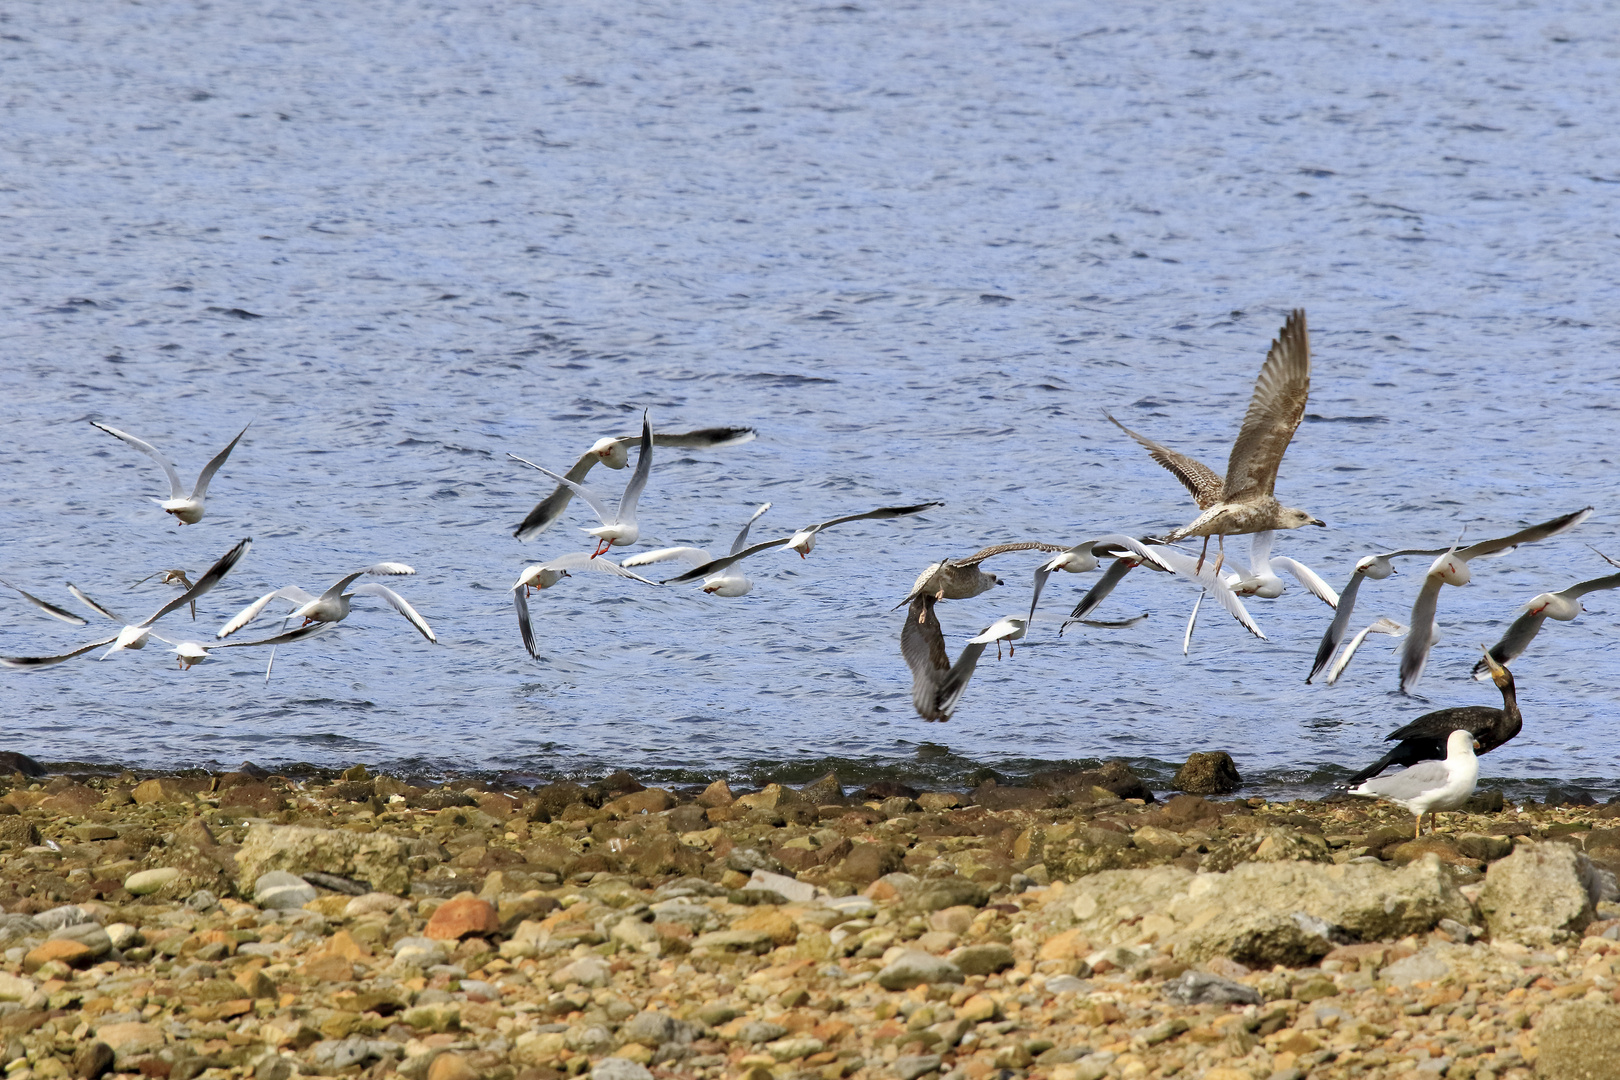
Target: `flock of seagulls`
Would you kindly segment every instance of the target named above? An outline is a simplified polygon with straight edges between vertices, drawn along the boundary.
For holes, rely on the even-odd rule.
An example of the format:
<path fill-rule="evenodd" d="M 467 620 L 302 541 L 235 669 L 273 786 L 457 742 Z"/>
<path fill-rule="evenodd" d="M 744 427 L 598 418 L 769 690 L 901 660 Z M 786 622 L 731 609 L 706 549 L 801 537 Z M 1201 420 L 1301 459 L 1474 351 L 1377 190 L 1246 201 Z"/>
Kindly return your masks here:
<path fill-rule="evenodd" d="M 895 610 L 906 607 L 899 650 L 912 675 L 913 708 L 927 722 L 951 719 L 986 648 L 1006 645 L 1009 659 L 1026 636 L 1053 573 L 1102 573 L 1059 628 L 1060 635 L 1076 624 L 1119 627 L 1148 616 L 1101 622 L 1090 616 L 1139 567 L 1185 580 L 1197 588 L 1182 641 L 1188 653 L 1201 605 L 1210 596 L 1254 637 L 1266 639 L 1244 600 L 1274 600 L 1290 588 L 1284 574 L 1334 610 L 1305 680 L 1335 684 L 1369 634 L 1402 636 L 1398 686 L 1409 695 L 1419 682 L 1435 637 L 1441 586 L 1467 586 L 1472 560 L 1494 558 L 1575 529 L 1593 513 L 1589 506 L 1499 538 L 1441 548 L 1409 548 L 1361 557 L 1341 592 L 1299 560 L 1273 553 L 1279 531 L 1326 524 L 1307 510 L 1286 506 L 1274 494 L 1282 460 L 1304 415 L 1310 387 L 1310 344 L 1305 312 L 1295 309 L 1272 341 L 1223 475 L 1103 414 L 1183 485 L 1200 510 L 1195 519 L 1159 538 L 1112 533 L 1071 545 L 1026 540 L 995 544 L 968 556 L 943 558 L 926 566 Z M 582 527 L 595 546 L 526 566 L 510 589 L 523 646 L 532 657 L 542 658 L 531 616 L 529 597 L 586 570 L 653 587 L 700 581 L 703 592 L 720 598 L 742 598 L 755 588 L 742 563 L 773 550 L 809 556 L 822 532 L 846 523 L 912 516 L 944 504 L 935 502 L 883 507 L 836 517 L 754 544 L 749 535 L 771 503 L 755 508 L 724 554 L 693 546 L 664 547 L 612 560 L 614 549 L 632 549 L 643 537 L 636 509 L 651 479 L 655 448 L 712 449 L 749 442 L 757 433 L 749 427 L 711 427 L 683 433 L 655 433 L 645 412 L 639 435 L 600 438 L 563 474 L 512 453 L 507 456 L 556 483 L 513 531 L 520 540 L 534 540 L 560 521 L 577 495 L 600 523 Z M 1620 572 L 1536 596 L 1474 669 L 1476 678 L 1492 678 L 1503 693 L 1503 709 L 1455 708 L 1428 713 L 1388 736 L 1396 747 L 1352 777 L 1350 794 L 1389 799 L 1409 807 L 1418 817 L 1462 805 L 1478 779 L 1478 757 L 1516 736 L 1522 725 L 1508 664 L 1524 653 L 1548 619 L 1567 622 L 1582 612 L 1581 597 L 1620 586 Z M 69 583 L 69 591 L 94 612 L 120 625 L 117 633 L 54 655 L 0 657 L 0 666 L 45 668 L 106 646 L 104 657 L 157 640 L 172 646 L 182 669 L 207 659 L 213 649 L 252 646 L 274 647 L 311 638 L 349 615 L 354 597 L 378 597 L 432 644 L 439 640 L 427 622 L 399 592 L 361 577 L 411 575 L 416 571 L 401 562 L 380 562 L 346 574 L 318 596 L 291 584 L 266 593 L 235 614 L 208 640 L 163 637 L 155 629 L 160 619 L 182 608 L 216 587 L 252 546 L 245 538 L 195 580 L 177 568 L 157 576 L 184 591 L 140 622 L 128 622 Z M 965 642 L 953 662 L 947 650 L 937 605 L 986 595 L 1010 579 L 985 568 L 989 560 L 1036 552 L 1028 614 L 1001 616 Z M 115 427 L 92 424 L 160 463 L 170 484 L 170 497 L 153 501 L 184 526 L 203 519 L 209 484 L 247 433 L 247 426 L 205 465 L 188 494 L 173 463 L 154 446 Z M 1431 557 L 1406 624 L 1383 615 L 1351 635 L 1353 610 L 1365 580 L 1384 581 L 1396 573 L 1396 560 Z M 584 481 L 597 463 L 617 471 L 629 468 L 634 450 L 635 466 L 617 502 Z M 278 602 L 287 608 L 279 632 L 256 640 L 225 641 Z M 83 627 L 87 620 L 0 579 L 45 614 Z M 1226 537 L 1251 537 L 1247 567 L 1227 555 Z M 688 568 L 661 581 L 647 575 L 667 562 Z M 1177 545 L 1202 538 L 1197 554 Z"/>

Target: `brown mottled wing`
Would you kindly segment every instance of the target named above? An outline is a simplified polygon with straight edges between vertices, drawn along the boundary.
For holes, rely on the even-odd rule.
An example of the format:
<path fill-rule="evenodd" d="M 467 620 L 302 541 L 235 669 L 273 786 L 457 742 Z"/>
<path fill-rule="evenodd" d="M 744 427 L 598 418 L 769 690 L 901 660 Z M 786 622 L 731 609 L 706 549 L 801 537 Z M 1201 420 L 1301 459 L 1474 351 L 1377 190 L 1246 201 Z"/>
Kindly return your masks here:
<path fill-rule="evenodd" d="M 914 599 L 908 609 L 901 635 L 902 654 L 913 675 L 913 703 L 919 715 L 926 720 L 941 719 L 938 701 L 940 687 L 951 666 L 940 625 L 934 613 L 934 597 L 925 594 Z"/>
<path fill-rule="evenodd" d="M 1065 546 L 1032 541 L 1028 542 L 1013 542 L 987 547 L 965 558 L 950 560 L 954 566 L 971 566 L 976 565 L 996 555 L 1016 551 L 1039 550 L 1043 552 L 1054 553 L 1066 550 Z"/>
<path fill-rule="evenodd" d="M 1222 480 L 1213 470 L 1195 459 L 1174 451 L 1133 431 L 1105 412 L 1107 418 L 1133 439 L 1146 448 L 1154 460 L 1173 474 L 1185 485 L 1201 509 L 1207 509 L 1221 500 Z"/>
<path fill-rule="evenodd" d="M 1274 340 L 1257 379 L 1251 403 L 1230 456 L 1221 498 L 1228 503 L 1273 494 L 1279 464 L 1304 414 L 1309 391 L 1310 353 L 1305 311 L 1297 309 L 1290 314 L 1278 338 Z"/>

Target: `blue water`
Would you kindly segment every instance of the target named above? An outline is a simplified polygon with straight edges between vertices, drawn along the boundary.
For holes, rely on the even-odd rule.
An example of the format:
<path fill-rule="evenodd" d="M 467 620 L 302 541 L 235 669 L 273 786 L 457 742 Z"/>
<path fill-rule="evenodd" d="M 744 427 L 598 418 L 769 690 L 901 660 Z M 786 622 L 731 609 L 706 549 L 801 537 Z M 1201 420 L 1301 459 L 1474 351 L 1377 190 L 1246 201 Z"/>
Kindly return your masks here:
<path fill-rule="evenodd" d="M 1160 774 L 1195 749 L 1228 749 L 1259 791 L 1314 791 L 1398 725 L 1431 708 L 1496 699 L 1467 669 L 1530 597 L 1608 571 L 1588 543 L 1620 556 L 1612 497 L 1620 416 L 1620 138 L 1612 119 L 1620 30 L 1604 4 L 783 4 L 124 3 L 14 3 L 0 22 L 0 274 L 6 309 L 0 431 L 0 574 L 69 608 L 64 579 L 138 617 L 174 594 L 140 576 L 174 565 L 198 571 L 246 535 L 253 552 L 199 607 L 198 637 L 269 588 L 325 585 L 380 558 L 418 568 L 393 583 L 436 628 L 436 648 L 374 599 L 333 632 L 280 652 L 268 686 L 261 651 L 240 649 L 183 674 L 160 649 L 0 676 L 0 746 L 47 759 L 158 767 L 302 762 L 551 775 L 626 767 L 650 775 L 935 774 L 1122 756 Z M 1104 419 L 1101 410 L 1222 470 L 1268 341 L 1293 306 L 1309 309 L 1315 360 L 1309 415 L 1284 460 L 1277 494 L 1329 522 L 1277 542 L 1341 587 L 1361 553 L 1493 536 L 1592 503 L 1598 513 L 1574 534 L 1475 567 L 1474 584 L 1441 597 L 1442 636 L 1416 699 L 1399 695 L 1389 638 L 1376 638 L 1335 688 L 1302 683 L 1328 610 L 1300 590 L 1250 605 L 1268 643 L 1206 609 L 1189 659 L 1180 654 L 1189 587 L 1133 574 L 1098 616 L 1151 615 L 1130 629 L 1055 632 L 1089 578 L 1060 577 L 1016 660 L 985 660 L 948 725 L 916 720 L 893 607 L 925 563 L 992 542 L 1162 530 L 1194 516 L 1185 491 Z M 659 429 L 753 424 L 757 442 L 710 452 L 659 452 L 642 509 L 645 543 L 725 545 L 757 501 L 774 502 L 756 536 L 887 503 L 946 500 L 927 516 L 830 530 L 809 560 L 774 554 L 749 563 L 756 590 L 741 600 L 577 576 L 533 600 L 546 659 L 522 652 L 506 589 L 524 564 L 589 545 L 583 506 L 530 545 L 509 534 L 546 486 L 507 451 L 562 469 L 600 435 L 632 433 L 644 408 Z M 1484 761 L 1486 782 L 1572 781 L 1619 791 L 1620 596 L 1597 593 L 1576 622 L 1550 626 L 1517 664 L 1525 733 Z M 88 425 L 93 418 L 136 433 L 172 454 L 187 479 L 251 419 L 197 526 L 178 527 L 145 498 L 167 493 L 157 465 Z M 1005 556 L 1001 590 L 939 608 L 951 646 L 1026 604 L 1033 559 Z M 4 654 L 59 652 L 107 632 L 52 622 L 7 593 L 0 602 Z M 1406 616 L 1424 566 L 1364 589 L 1356 621 Z M 592 473 L 615 500 L 625 473 Z"/>

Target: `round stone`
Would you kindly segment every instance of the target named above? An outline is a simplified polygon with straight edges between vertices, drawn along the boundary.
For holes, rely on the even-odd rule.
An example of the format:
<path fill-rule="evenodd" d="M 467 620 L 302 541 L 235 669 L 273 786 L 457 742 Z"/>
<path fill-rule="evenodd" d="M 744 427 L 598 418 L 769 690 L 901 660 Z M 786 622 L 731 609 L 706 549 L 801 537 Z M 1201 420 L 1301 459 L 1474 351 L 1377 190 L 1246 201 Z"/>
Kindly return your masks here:
<path fill-rule="evenodd" d="M 180 876 L 180 870 L 171 866 L 137 872 L 128 876 L 124 882 L 124 889 L 132 895 L 147 895 L 156 892 Z"/>

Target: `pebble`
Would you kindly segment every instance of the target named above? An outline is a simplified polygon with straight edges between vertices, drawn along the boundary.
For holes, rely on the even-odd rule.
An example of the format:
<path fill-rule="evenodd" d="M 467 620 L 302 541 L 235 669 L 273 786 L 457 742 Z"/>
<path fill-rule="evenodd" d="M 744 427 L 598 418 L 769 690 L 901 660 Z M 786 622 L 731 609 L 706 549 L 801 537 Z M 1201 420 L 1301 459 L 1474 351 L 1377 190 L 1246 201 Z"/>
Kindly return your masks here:
<path fill-rule="evenodd" d="M 1552 1075 L 1605 1055 L 1620 1012 L 1620 909 L 1605 877 L 1620 861 L 1607 807 L 1448 815 L 1429 852 L 1409 850 L 1410 816 L 1373 805 L 1126 801 L 1099 787 L 1063 797 L 1007 785 L 995 797 L 939 792 L 848 798 L 834 782 L 813 785 L 813 798 L 785 787 L 739 803 L 731 790 L 635 793 L 559 785 L 514 798 L 464 786 L 431 791 L 359 772 L 340 783 L 254 779 L 281 818 L 269 823 L 221 777 L 218 800 L 117 800 L 113 777 L 79 781 L 106 794 L 92 831 L 72 799 L 47 804 L 49 778 L 11 788 L 30 843 L 0 847 L 0 1049 L 23 1055 L 10 1080 L 55 1080 L 108 1070 L 229 1080 L 363 1073 L 404 1080 L 515 1080 L 692 1078 L 696 1080 L 1155 1080 L 1297 1080 L 1305 1076 L 1531 1080 L 1544 1053 Z M 1250 924 L 1255 939 L 1198 936 L 1198 890 L 1214 887 L 1213 899 L 1245 897 L 1207 915 L 1228 934 L 1277 895 L 1285 917 Z M 256 871 L 267 859 L 327 852 L 344 861 L 281 865 L 341 871 L 343 890 L 319 890 L 293 873 Z M 1386 913 L 1382 893 L 1401 880 L 1430 906 Z M 258 854 L 233 878 L 229 851 L 252 833 Z M 1337 918 L 1390 929 L 1349 946 Z M 1287 962 L 1253 959 L 1276 948 Z"/>
<path fill-rule="evenodd" d="M 179 877 L 181 873 L 179 869 L 171 867 L 162 867 L 131 873 L 124 881 L 124 889 L 132 895 L 141 896 L 154 893 Z"/>

